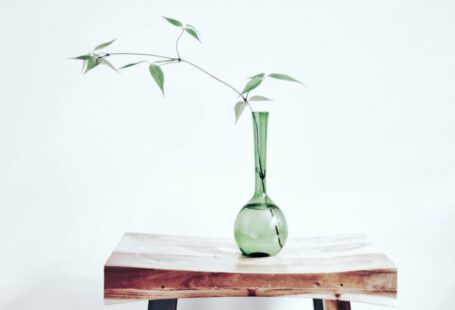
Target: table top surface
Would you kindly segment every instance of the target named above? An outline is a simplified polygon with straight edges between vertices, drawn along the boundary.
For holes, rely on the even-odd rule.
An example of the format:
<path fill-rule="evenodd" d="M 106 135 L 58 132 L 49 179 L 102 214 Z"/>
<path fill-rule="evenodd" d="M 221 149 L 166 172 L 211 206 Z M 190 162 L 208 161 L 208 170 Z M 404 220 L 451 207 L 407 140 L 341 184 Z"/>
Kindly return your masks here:
<path fill-rule="evenodd" d="M 235 245 L 233 241 L 217 238 L 190 237 L 131 233 L 126 233 L 106 263 L 106 266 L 130 267 L 160 269 L 238 273 L 318 273 L 352 271 L 378 269 L 394 269 L 395 267 L 391 260 L 384 254 L 375 249 L 365 236 L 360 234 L 290 239 L 282 252 L 275 256 L 260 258 L 250 258 L 243 256 Z"/>
<path fill-rule="evenodd" d="M 356 234 L 290 239 L 283 250 L 277 256 L 260 258 L 248 258 L 241 254 L 231 239 L 126 233 L 105 264 L 105 298 L 111 300 L 227 296 L 251 296 L 254 289 L 254 296 L 301 295 L 312 297 L 323 297 L 327 299 L 356 300 L 384 304 L 396 297 L 396 287 L 397 271 L 395 266 L 387 256 L 375 248 L 363 234 Z"/>

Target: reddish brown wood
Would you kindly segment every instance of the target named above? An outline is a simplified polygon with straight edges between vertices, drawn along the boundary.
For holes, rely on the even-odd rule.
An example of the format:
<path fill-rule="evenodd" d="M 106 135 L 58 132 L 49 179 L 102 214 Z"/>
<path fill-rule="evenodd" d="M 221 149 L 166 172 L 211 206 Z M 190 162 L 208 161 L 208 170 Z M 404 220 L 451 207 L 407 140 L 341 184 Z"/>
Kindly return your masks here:
<path fill-rule="evenodd" d="M 170 299 L 196 297 L 239 296 L 270 296 L 301 295 L 306 297 L 332 300 L 363 301 L 389 305 L 396 297 L 397 270 L 387 257 L 373 249 L 364 237 L 357 235 L 299 239 L 289 243 L 289 247 L 277 256 L 268 258 L 246 258 L 240 255 L 235 246 L 228 241 L 200 238 L 146 235 L 142 234 L 126 234 L 105 265 L 105 301 L 110 302 L 139 299 Z M 337 303 L 340 307 L 347 304 Z M 328 303 L 328 307 L 334 304 Z"/>
<path fill-rule="evenodd" d="M 324 300 L 323 302 L 324 306 L 324 310 L 351 310 L 350 302 L 346 301 L 334 300 Z"/>

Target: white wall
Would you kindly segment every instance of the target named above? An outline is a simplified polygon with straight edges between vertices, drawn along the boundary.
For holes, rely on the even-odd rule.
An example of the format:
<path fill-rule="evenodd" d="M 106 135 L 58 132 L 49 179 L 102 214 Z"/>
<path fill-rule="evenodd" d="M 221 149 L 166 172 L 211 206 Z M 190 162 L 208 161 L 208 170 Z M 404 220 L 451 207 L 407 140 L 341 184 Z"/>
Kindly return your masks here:
<path fill-rule="evenodd" d="M 165 67 L 167 97 L 163 99 L 144 67 L 116 74 L 105 67 L 81 76 L 79 64 L 66 58 L 87 52 L 98 43 L 118 37 L 112 51 L 147 51 L 173 55 L 177 29 L 163 22 L 161 15 L 176 17 L 196 26 L 201 31 L 202 45 L 188 37 L 182 40 L 182 54 L 241 88 L 245 77 L 263 71 L 278 71 L 294 75 L 308 84 L 309 90 L 281 82 L 266 82 L 261 93 L 276 99 L 267 107 L 271 111 L 268 160 L 269 192 L 288 217 L 291 236 L 356 232 L 365 232 L 390 255 L 399 267 L 399 309 L 425 309 L 448 308 L 455 285 L 455 210 L 455 87 L 454 3 L 450 1 L 312 1 L 147 1 L 143 0 L 113 1 L 1 0 L 0 9 L 0 309 L 104 309 L 102 305 L 102 265 L 124 231 L 231 237 L 234 217 L 253 191 L 252 125 L 248 115 L 234 126 L 233 106 L 236 94 L 183 64 Z M 297 299 L 224 300 L 182 301 L 180 309 L 257 309 L 311 309 L 309 301 Z M 112 306 L 108 309 L 146 309 L 145 302 Z M 355 305 L 353 309 L 381 309 L 375 306 Z M 120 57 L 112 60 L 119 65 L 129 61 Z"/>

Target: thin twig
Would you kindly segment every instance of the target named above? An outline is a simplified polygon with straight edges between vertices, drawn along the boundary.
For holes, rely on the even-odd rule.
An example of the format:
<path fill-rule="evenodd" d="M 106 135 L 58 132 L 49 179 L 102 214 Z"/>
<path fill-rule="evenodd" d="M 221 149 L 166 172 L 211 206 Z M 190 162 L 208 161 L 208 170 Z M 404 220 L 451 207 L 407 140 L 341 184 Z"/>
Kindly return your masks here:
<path fill-rule="evenodd" d="M 182 36 L 184 32 L 184 29 L 186 28 L 182 28 L 182 30 L 176 41 L 176 45 L 175 46 L 176 52 L 178 59 L 181 59 L 178 48 L 178 44 L 180 39 Z"/>
<path fill-rule="evenodd" d="M 100 57 L 107 57 L 115 55 L 135 56 L 141 56 L 154 57 L 161 58 L 169 60 L 178 60 L 178 58 L 171 57 L 154 54 L 144 53 L 139 53 L 121 52 L 116 52 L 112 53 L 106 53 L 102 56 Z"/>
<path fill-rule="evenodd" d="M 183 59 L 181 59 L 181 61 L 190 65 L 216 80 L 230 88 L 234 91 L 240 96 L 241 96 L 243 100 L 247 103 L 247 101 L 246 97 L 242 95 L 240 91 L 239 91 L 231 85 L 212 74 L 207 71 L 199 66 L 193 63 Z"/>

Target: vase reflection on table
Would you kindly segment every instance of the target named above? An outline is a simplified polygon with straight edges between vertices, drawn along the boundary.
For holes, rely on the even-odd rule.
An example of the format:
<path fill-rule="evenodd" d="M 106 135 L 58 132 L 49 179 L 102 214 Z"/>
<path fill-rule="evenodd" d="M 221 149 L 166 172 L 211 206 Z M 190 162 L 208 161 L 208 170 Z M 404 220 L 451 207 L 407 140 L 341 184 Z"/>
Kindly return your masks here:
<path fill-rule="evenodd" d="M 284 215 L 278 207 L 270 198 L 267 193 L 266 186 L 266 152 L 267 146 L 268 112 L 252 112 L 253 121 L 255 164 L 255 191 L 253 196 L 241 210 L 237 216 L 235 223 L 234 234 L 238 247 L 245 256 L 254 257 L 263 257 L 276 255 L 284 247 L 288 234 L 287 223 Z"/>

